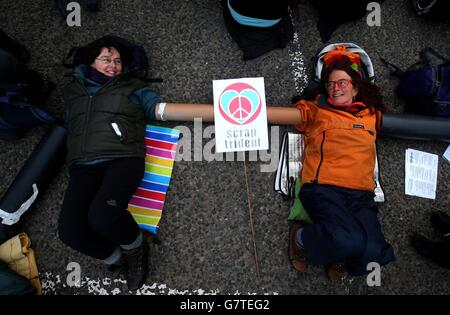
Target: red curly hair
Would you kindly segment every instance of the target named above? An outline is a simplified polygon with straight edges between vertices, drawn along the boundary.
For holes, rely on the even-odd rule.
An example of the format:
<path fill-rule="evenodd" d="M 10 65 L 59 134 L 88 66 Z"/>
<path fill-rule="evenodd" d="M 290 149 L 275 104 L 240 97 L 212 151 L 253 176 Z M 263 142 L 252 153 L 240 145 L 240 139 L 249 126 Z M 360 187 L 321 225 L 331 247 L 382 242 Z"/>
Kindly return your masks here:
<path fill-rule="evenodd" d="M 330 63 L 322 72 L 321 79 L 323 83 L 327 82 L 331 74 L 335 70 L 339 70 L 344 71 L 351 77 L 352 83 L 358 91 L 357 95 L 355 97 L 355 101 L 361 102 L 365 104 L 369 109 L 373 110 L 377 110 L 383 112 L 386 110 L 380 88 L 372 82 L 362 79 L 361 74 L 353 69 L 349 61 L 344 58 L 340 59 L 342 60 L 337 60 Z M 323 92 L 327 92 L 323 85 Z"/>

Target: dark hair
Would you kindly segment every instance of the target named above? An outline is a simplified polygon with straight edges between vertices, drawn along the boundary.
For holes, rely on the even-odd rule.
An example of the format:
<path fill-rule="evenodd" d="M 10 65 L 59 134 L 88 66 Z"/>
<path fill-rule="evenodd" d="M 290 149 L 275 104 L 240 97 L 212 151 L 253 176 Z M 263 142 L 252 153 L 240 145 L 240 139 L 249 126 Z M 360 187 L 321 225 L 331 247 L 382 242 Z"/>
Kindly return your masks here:
<path fill-rule="evenodd" d="M 85 59 L 83 63 L 89 66 L 92 64 L 101 52 L 103 48 L 111 49 L 115 49 L 119 52 L 122 63 L 122 64 L 125 68 L 129 63 L 129 54 L 127 50 L 123 47 L 117 43 L 114 43 L 110 41 L 106 40 L 100 40 L 91 45 L 88 50 L 85 56 Z"/>
<path fill-rule="evenodd" d="M 335 70 L 340 70 L 344 71 L 351 77 L 352 83 L 358 91 L 355 97 L 355 101 L 363 102 L 371 111 L 378 110 L 384 113 L 385 107 L 383 103 L 383 99 L 380 88 L 372 82 L 362 79 L 360 74 L 356 71 L 350 66 L 350 62 L 344 59 L 345 60 L 338 60 L 331 63 L 323 70 L 321 75 L 321 79 L 323 83 L 327 82 L 331 74 Z M 323 89 L 325 93 L 327 93 L 325 88 L 323 84 Z"/>

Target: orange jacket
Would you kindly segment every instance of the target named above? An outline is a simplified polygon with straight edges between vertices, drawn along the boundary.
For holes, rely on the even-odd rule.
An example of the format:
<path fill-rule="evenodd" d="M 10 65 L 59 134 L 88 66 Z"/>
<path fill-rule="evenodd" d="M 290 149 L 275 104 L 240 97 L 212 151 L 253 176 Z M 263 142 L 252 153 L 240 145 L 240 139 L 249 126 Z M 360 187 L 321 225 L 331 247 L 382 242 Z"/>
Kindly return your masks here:
<path fill-rule="evenodd" d="M 294 105 L 300 112 L 303 123 L 295 126 L 299 131 L 305 134 L 305 149 L 301 174 L 302 183 L 317 183 L 334 185 L 354 189 L 373 191 L 374 187 L 374 169 L 376 149 L 375 145 L 377 130 L 381 121 L 381 112 L 372 112 L 366 108 L 354 114 L 333 107 L 326 100 L 325 96 L 320 96 L 314 101 L 308 101 L 302 100 Z"/>

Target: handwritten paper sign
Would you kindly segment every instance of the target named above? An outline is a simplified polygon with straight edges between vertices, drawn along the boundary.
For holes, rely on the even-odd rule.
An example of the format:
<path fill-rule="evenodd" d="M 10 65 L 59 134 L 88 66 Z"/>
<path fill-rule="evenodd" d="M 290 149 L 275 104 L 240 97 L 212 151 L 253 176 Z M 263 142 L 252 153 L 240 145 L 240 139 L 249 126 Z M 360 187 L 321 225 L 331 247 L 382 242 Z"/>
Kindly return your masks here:
<path fill-rule="evenodd" d="M 437 175 L 438 169 L 438 157 L 437 155 L 407 148 L 405 158 L 405 194 L 415 196 L 432 199 L 436 198 Z"/>
<path fill-rule="evenodd" d="M 240 79 L 218 80 L 213 80 L 214 106 L 215 129 L 216 149 L 217 152 L 230 152 L 260 150 L 268 150 L 268 145 L 267 116 L 265 99 L 264 78 L 242 78 Z"/>

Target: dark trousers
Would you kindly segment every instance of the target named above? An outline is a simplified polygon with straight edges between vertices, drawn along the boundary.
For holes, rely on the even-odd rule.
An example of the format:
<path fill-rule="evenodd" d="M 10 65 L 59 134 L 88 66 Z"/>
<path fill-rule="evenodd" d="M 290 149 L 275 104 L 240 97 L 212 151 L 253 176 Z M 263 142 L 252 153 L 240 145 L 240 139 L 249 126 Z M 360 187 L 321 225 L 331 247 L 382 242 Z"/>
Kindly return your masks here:
<path fill-rule="evenodd" d="M 303 230 L 302 237 L 309 261 L 314 265 L 324 265 L 335 262 L 345 262 L 349 273 L 353 275 L 361 275 L 367 273 L 367 263 L 376 262 L 383 265 L 395 259 L 392 247 L 385 240 L 377 216 L 378 210 L 373 198 L 374 196 L 372 192 L 343 188 L 329 185 L 311 184 L 305 184 L 300 191 L 300 199 L 314 222 Z"/>
<path fill-rule="evenodd" d="M 139 235 L 140 231 L 139 227 L 127 209 L 127 205 L 132 196 L 136 191 L 144 175 L 144 160 L 140 158 L 120 158 L 92 165 L 82 165 L 74 166 L 70 171 L 70 178 L 59 219 L 58 231 L 60 239 L 69 246 L 78 251 L 95 258 L 102 259 L 109 257 L 117 246 L 131 244 Z"/>

